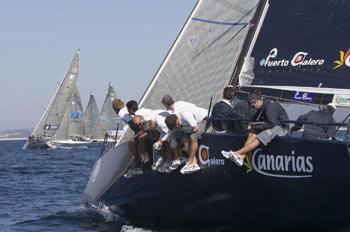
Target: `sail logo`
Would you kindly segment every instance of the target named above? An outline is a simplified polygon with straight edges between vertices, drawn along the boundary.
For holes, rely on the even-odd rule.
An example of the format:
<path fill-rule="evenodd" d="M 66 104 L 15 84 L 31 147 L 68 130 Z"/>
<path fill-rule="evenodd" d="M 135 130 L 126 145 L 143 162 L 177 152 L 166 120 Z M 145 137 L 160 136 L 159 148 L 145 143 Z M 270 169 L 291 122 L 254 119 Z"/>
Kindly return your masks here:
<path fill-rule="evenodd" d="M 198 149 L 198 158 L 200 162 L 203 166 L 221 166 L 225 165 L 225 161 L 222 159 L 216 159 L 215 157 L 211 158 L 210 159 L 209 152 L 209 147 L 204 145 L 200 145 L 200 146 Z"/>
<path fill-rule="evenodd" d="M 188 41 L 188 45 L 193 48 L 197 47 L 199 43 L 199 37 L 197 35 L 193 35 L 195 36 L 190 37 Z"/>
<path fill-rule="evenodd" d="M 320 66 L 324 64 L 324 59 L 315 59 L 311 58 L 307 52 L 300 51 L 293 55 L 294 56 L 290 59 L 277 59 L 278 52 L 278 48 L 272 48 L 267 56 L 267 57 L 260 60 L 260 66 L 267 67 L 286 67 L 290 66 L 294 67 L 309 66 Z"/>
<path fill-rule="evenodd" d="M 289 154 L 278 154 L 280 155 L 272 154 L 265 154 L 260 147 L 249 155 L 246 160 L 244 164 L 247 168 L 247 173 L 253 170 L 262 175 L 275 177 L 280 178 L 311 178 L 314 169 L 311 156 L 297 155 L 294 150 Z"/>
<path fill-rule="evenodd" d="M 340 55 L 339 60 L 335 60 L 333 63 L 337 65 L 332 69 L 337 69 L 341 67 L 345 64 L 346 66 L 350 67 L 350 48 L 346 53 L 343 51 L 339 51 Z"/>
<path fill-rule="evenodd" d="M 58 129 L 58 126 L 54 125 L 46 124 L 45 123 L 44 130 L 54 130 Z"/>
<path fill-rule="evenodd" d="M 75 112 L 71 112 L 71 119 L 76 120 L 78 120 L 81 116 L 81 112 L 79 111 L 73 111 Z"/>

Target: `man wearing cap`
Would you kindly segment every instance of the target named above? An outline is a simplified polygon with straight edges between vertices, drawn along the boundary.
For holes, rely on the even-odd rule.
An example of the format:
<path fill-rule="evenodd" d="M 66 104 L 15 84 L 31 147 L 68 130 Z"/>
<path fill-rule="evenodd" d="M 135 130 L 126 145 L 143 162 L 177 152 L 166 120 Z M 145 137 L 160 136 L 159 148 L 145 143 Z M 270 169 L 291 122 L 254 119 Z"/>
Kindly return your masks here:
<path fill-rule="evenodd" d="M 288 116 L 285 110 L 279 103 L 268 100 L 263 99 L 259 90 L 254 90 L 248 97 L 249 104 L 258 110 L 254 118 L 254 123 L 247 129 L 250 131 L 247 139 L 244 146 L 240 149 L 236 151 L 221 151 L 222 155 L 226 158 L 230 159 L 235 162 L 238 166 L 242 166 L 247 153 L 253 150 L 260 144 L 268 145 L 276 136 L 283 136 L 287 134 L 289 127 L 288 123 L 282 122 L 289 120 Z"/>
<path fill-rule="evenodd" d="M 302 136 L 303 138 L 314 139 L 329 139 L 334 136 L 336 130 L 336 126 L 322 125 L 323 124 L 330 124 L 335 122 L 333 115 L 336 109 L 336 107 L 333 103 L 329 103 L 322 109 L 318 111 L 313 110 L 306 114 L 299 116 L 297 120 L 298 121 L 290 130 L 291 133 L 300 130 L 304 125 L 304 130 Z M 315 123 L 313 124 L 304 124 L 304 122 Z"/>

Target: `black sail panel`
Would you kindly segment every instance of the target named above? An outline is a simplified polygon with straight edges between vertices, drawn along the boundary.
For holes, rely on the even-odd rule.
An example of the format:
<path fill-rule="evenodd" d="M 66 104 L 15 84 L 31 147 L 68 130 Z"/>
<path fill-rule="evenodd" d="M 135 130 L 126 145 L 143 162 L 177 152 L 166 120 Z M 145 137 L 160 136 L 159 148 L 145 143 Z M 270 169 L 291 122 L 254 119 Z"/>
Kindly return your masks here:
<path fill-rule="evenodd" d="M 255 58 L 255 78 L 252 85 L 285 86 L 300 86 L 329 88 L 350 89 L 350 45 L 349 41 L 350 37 L 350 1 L 336 0 L 332 1 L 306 0 L 269 0 L 270 6 L 252 53 L 251 56 Z"/>

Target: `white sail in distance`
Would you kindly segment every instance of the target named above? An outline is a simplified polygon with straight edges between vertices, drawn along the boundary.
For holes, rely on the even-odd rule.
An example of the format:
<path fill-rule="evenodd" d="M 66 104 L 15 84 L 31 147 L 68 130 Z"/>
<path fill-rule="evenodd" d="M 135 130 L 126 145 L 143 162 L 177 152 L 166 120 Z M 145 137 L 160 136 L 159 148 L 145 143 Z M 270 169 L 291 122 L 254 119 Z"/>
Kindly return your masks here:
<path fill-rule="evenodd" d="M 107 94 L 104 100 L 104 102 L 99 116 L 99 120 L 93 132 L 92 136 L 97 139 L 103 139 L 105 135 L 108 131 L 112 131 L 117 129 L 119 124 L 119 129 L 123 128 L 121 124 L 121 121 L 119 117 L 115 112 L 112 107 L 112 102 L 116 97 L 116 93 L 111 83 L 109 85 Z"/>
<path fill-rule="evenodd" d="M 64 116 L 63 116 L 59 127 L 57 131 L 55 136 L 55 140 L 63 141 L 86 137 L 86 132 L 84 120 L 83 116 L 84 116 L 83 108 L 78 88 L 75 86 L 73 93 L 68 102 Z"/>
<path fill-rule="evenodd" d="M 76 87 L 74 93 L 73 91 L 72 99 L 70 103 L 70 113 L 69 117 L 70 121 L 69 130 L 69 137 L 72 138 L 77 137 L 81 138 L 85 138 L 86 136 L 86 130 L 84 120 L 84 113 L 83 106 L 81 100 L 79 91 L 77 87 Z"/>
<path fill-rule="evenodd" d="M 86 133 L 87 137 L 91 139 L 94 139 L 93 135 L 93 131 L 99 118 L 99 110 L 94 96 L 93 93 L 90 93 L 90 96 L 89 101 L 85 110 L 84 119 L 85 117 Z"/>
<path fill-rule="evenodd" d="M 52 137 L 56 134 L 56 132 L 60 125 L 63 116 L 67 108 L 68 101 L 72 95 L 75 88 L 79 73 L 79 66 L 80 64 L 79 49 L 75 54 L 70 64 L 67 72 L 64 78 L 60 84 L 55 94 L 49 104 L 32 134 L 33 135 L 50 139 Z"/>

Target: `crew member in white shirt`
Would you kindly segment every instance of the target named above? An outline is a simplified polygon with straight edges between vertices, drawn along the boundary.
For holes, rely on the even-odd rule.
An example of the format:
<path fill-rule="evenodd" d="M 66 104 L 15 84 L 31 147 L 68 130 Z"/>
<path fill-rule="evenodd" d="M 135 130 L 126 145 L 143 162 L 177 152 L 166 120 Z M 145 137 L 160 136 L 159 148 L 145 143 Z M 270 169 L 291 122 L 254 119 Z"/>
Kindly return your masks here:
<path fill-rule="evenodd" d="M 124 102 L 120 99 L 114 99 L 112 102 L 112 106 L 115 112 L 122 120 L 125 124 L 128 124 L 132 119 L 132 117 L 129 112 L 126 106 L 124 106 Z"/>
<path fill-rule="evenodd" d="M 165 122 L 170 131 L 171 131 L 169 141 L 170 139 L 170 146 L 173 150 L 175 154 L 175 159 L 172 165 L 176 166 L 182 164 L 178 157 L 181 155 L 181 151 L 179 148 L 181 147 L 181 143 L 186 140 L 190 139 L 190 144 L 188 147 L 188 151 L 189 157 L 186 164 L 180 171 L 182 174 L 186 174 L 194 172 L 199 170 L 200 168 L 195 157 L 198 147 L 198 139 L 200 139 L 203 132 L 203 126 L 200 126 L 199 121 L 197 121 L 193 113 L 187 112 L 180 112 L 176 114 L 172 114 L 166 117 Z"/>
<path fill-rule="evenodd" d="M 177 101 L 175 102 L 173 98 L 169 95 L 164 95 L 161 100 L 162 104 L 166 107 L 167 111 L 171 114 L 177 114 L 181 112 L 188 112 L 193 113 L 197 121 L 200 121 L 204 119 L 208 114 L 208 110 L 201 107 L 195 105 L 195 104 L 184 101 Z"/>

